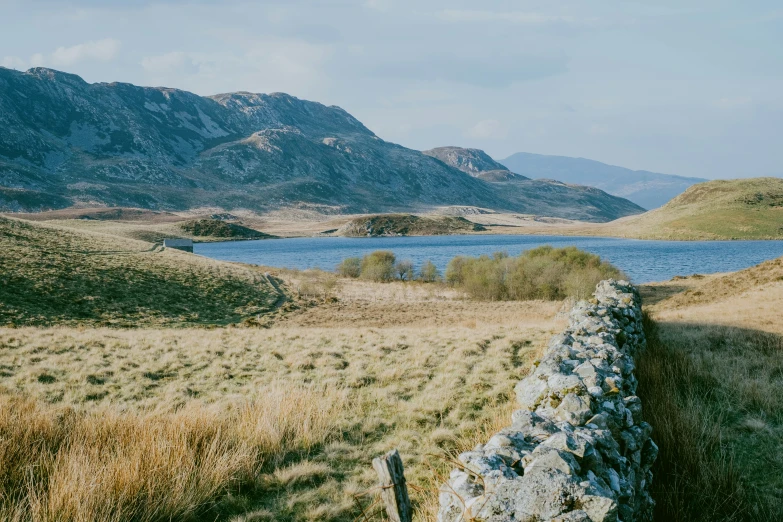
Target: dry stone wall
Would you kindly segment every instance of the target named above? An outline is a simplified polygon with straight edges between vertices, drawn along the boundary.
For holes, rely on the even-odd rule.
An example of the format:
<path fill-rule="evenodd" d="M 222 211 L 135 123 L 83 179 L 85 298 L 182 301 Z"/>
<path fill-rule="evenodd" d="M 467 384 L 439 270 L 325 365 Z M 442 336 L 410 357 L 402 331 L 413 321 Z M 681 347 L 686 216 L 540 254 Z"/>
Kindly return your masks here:
<path fill-rule="evenodd" d="M 653 429 L 641 417 L 641 401 L 636 395 L 637 382 L 634 373 L 634 356 L 647 345 L 642 328 L 641 301 L 638 291 L 629 282 L 608 280 L 598 284 L 593 300 L 579 303 L 571 310 L 568 328 L 551 340 L 546 351 L 527 377 L 518 383 L 515 390 L 521 408 L 513 413 L 511 425 L 492 436 L 488 442 L 460 455 L 461 467 L 452 471 L 448 482 L 441 488 L 438 522 L 476 521 L 489 522 L 630 522 L 651 520 L 654 503 L 649 494 L 652 477 L 650 469 L 659 451 L 650 436 Z"/>

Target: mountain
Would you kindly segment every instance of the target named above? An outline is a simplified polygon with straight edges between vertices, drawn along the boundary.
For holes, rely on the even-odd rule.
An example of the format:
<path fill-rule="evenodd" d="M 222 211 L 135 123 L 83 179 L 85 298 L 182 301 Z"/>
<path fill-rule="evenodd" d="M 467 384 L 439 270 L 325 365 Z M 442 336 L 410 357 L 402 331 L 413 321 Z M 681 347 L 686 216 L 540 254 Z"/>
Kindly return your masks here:
<path fill-rule="evenodd" d="M 246 208 L 259 211 L 303 204 L 325 212 L 358 213 L 423 210 L 446 205 L 472 206 L 536 214 L 539 207 L 529 207 L 521 200 L 506 197 L 495 184 L 478 179 L 425 154 L 383 141 L 342 108 L 298 99 L 285 93 L 259 94 L 241 92 L 204 97 L 176 89 L 140 87 L 124 83 L 88 83 L 77 76 L 44 68 L 20 72 L 0 67 L 0 204 L 0 209 L 19 211 L 71 206 L 126 206 L 152 209 L 181 210 L 203 207 Z M 544 208 L 550 216 L 606 221 L 635 212 L 620 200 L 617 205 L 597 205 L 576 209 L 567 200 Z"/>
<path fill-rule="evenodd" d="M 519 152 L 499 162 L 511 170 L 532 178 L 551 178 L 565 182 L 592 186 L 603 190 L 611 194 L 625 198 L 647 209 L 658 208 L 691 186 L 708 180 L 700 178 L 676 176 L 645 171 L 636 171 L 583 158 L 543 155 Z"/>
<path fill-rule="evenodd" d="M 594 187 L 569 184 L 547 179 L 532 179 L 513 172 L 503 165 L 495 161 L 482 150 L 449 146 L 425 150 L 423 154 L 434 157 L 446 164 L 493 185 L 506 199 L 512 201 L 515 206 L 527 209 L 528 214 L 551 215 L 548 209 L 566 206 L 573 209 L 570 219 L 586 221 L 597 221 L 590 216 L 597 215 L 607 216 L 614 213 L 620 213 L 626 216 L 642 213 L 644 209 L 626 199 L 611 195 Z"/>
<path fill-rule="evenodd" d="M 613 228 L 624 236 L 659 239 L 783 239 L 783 178 L 749 178 L 732 180 L 716 180 L 694 185 L 662 207 L 638 216 L 629 217 L 613 224 Z"/>

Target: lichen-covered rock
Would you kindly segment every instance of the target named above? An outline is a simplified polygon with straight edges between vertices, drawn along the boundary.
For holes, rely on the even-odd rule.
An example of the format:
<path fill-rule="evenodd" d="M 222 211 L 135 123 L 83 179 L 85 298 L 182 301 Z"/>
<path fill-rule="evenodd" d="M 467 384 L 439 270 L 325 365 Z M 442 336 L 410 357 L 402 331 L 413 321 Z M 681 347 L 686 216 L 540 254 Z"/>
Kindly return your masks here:
<path fill-rule="evenodd" d="M 512 414 L 512 424 L 491 437 L 489 441 L 460 456 L 464 469 L 454 471 L 441 489 L 438 522 L 473 520 L 487 522 L 642 522 L 651 520 L 654 503 L 649 494 L 652 477 L 651 469 L 659 450 L 651 438 L 652 427 L 642 418 L 642 401 L 636 394 L 634 356 L 646 346 L 641 321 L 640 296 L 629 282 L 609 280 L 599 283 L 592 301 L 577 303 L 571 311 L 569 327 L 550 341 L 548 349 L 526 378 L 516 384 L 515 391 L 521 408 Z"/>

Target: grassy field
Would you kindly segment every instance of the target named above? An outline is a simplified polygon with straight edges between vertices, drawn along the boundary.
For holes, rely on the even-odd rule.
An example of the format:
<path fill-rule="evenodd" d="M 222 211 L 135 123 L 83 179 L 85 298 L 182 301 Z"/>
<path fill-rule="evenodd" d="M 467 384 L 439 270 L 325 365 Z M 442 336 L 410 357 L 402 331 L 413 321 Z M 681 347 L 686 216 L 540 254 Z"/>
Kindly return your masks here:
<path fill-rule="evenodd" d="M 337 279 L 332 273 L 276 270 L 268 277 L 257 269 L 216 262 L 179 252 L 158 251 L 149 244 L 55 226 L 2 220 L 4 286 L 0 290 L 0 302 L 17 326 L 0 328 L 0 519 L 14 521 L 113 520 L 352 521 L 359 517 L 381 520 L 371 459 L 395 447 L 403 454 L 418 520 L 433 520 L 438 486 L 450 466 L 447 456 L 474 445 L 507 421 L 513 405 L 513 384 L 523 376 L 552 333 L 562 326 L 559 302 L 478 303 L 443 285 Z M 295 305 L 260 329 L 219 326 L 246 317 L 235 309 L 247 300 L 264 297 L 269 311 L 279 297 L 278 286 Z M 155 289 L 172 297 L 144 300 L 139 291 Z M 74 298 L 91 295 L 87 309 Z M 182 317 L 181 308 L 200 315 Z"/>
<path fill-rule="evenodd" d="M 56 325 L 65 324 L 131 326 L 172 325 L 221 325 L 251 321 L 272 311 L 284 295 L 262 271 L 227 263 L 216 262 L 174 250 L 163 250 L 150 243 L 43 224 L 0 218 L 0 324 L 27 325 Z"/>
<path fill-rule="evenodd" d="M 410 282 L 378 283 L 316 271 L 277 270 L 222 263 L 83 227 L 78 229 L 48 220 L 38 223 L 0 219 L 0 324 L 13 323 L 15 327 L 0 327 L 0 519 L 21 522 L 124 520 L 336 521 L 383 520 L 370 459 L 396 447 L 403 457 L 418 521 L 434 521 L 438 486 L 452 466 L 447 458 L 476 444 L 507 423 L 514 406 L 513 386 L 526 372 L 551 335 L 563 327 L 568 301 L 477 301 L 451 286 Z M 654 483 L 658 521 L 763 521 L 783 519 L 783 324 L 777 316 L 783 302 L 783 258 L 738 273 L 682 278 L 643 286 L 650 349 L 638 360 L 639 391 L 661 452 Z"/>
<path fill-rule="evenodd" d="M 655 439 L 661 449 L 654 485 L 658 520 L 677 521 L 770 521 L 783 519 L 783 359 L 783 326 L 779 312 L 783 297 L 783 257 L 737 273 L 682 278 L 643 287 L 646 309 L 654 319 L 646 321 L 649 347 L 639 361 L 640 396 L 644 397 L 646 416 L 655 429 Z"/>

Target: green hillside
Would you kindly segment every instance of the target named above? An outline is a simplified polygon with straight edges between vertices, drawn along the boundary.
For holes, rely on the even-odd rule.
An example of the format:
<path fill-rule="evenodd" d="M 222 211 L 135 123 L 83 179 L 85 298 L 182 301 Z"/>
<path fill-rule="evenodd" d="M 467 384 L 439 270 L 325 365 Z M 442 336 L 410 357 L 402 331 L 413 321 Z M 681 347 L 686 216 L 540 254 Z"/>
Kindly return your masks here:
<path fill-rule="evenodd" d="M 783 239 L 783 178 L 752 178 L 731 180 L 717 180 L 694 185 L 662 207 L 639 216 L 630 217 L 616 222 L 617 228 L 625 235 L 647 238 L 666 239 Z"/>
<path fill-rule="evenodd" d="M 230 324 L 250 320 L 273 309 L 281 294 L 263 273 L 242 266 L 219 262 L 177 251 L 162 250 L 147 242 L 9 219 L 0 219 L 0 324 L 27 325 L 82 324 L 122 326 Z"/>

